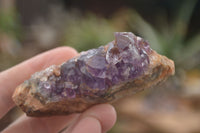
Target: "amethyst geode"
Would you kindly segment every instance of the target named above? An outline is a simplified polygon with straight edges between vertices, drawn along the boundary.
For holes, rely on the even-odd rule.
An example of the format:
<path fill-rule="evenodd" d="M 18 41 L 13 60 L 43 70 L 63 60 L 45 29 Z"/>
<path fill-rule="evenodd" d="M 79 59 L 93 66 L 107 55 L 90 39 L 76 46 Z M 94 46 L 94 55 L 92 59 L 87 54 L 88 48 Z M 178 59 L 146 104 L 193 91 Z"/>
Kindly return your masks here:
<path fill-rule="evenodd" d="M 23 109 L 28 115 L 33 116 L 60 115 L 83 111 L 94 104 L 112 102 L 121 97 L 132 94 L 156 84 L 174 73 L 174 62 L 158 54 L 150 48 L 148 42 L 141 38 L 136 36 L 130 32 L 115 32 L 115 40 L 109 43 L 105 46 L 102 46 L 96 49 L 92 49 L 85 52 L 81 52 L 79 56 L 71 59 L 59 66 L 54 65 L 40 72 L 35 73 L 30 79 L 26 81 L 17 88 L 13 96 L 15 103 Z"/>

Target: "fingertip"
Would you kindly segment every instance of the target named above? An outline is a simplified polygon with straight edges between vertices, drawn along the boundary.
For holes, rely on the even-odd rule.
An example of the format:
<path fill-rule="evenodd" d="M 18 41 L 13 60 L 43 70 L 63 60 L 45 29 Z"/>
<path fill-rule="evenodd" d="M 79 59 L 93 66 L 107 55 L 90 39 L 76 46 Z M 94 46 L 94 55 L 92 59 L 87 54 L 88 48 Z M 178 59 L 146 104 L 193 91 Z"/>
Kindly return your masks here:
<path fill-rule="evenodd" d="M 51 65 L 54 64 L 58 65 L 78 55 L 78 53 L 74 48 L 66 46 L 61 46 L 63 47 L 58 47 L 52 50 L 48 51 L 47 50 L 48 55 L 46 55 L 46 61 L 47 65 Z"/>
<path fill-rule="evenodd" d="M 74 56 L 78 54 L 77 50 L 71 47 L 67 46 L 63 46 L 55 48 L 55 50 L 60 50 L 66 52 L 70 52 L 70 54 L 72 54 Z"/>
<path fill-rule="evenodd" d="M 30 63 L 34 70 L 36 67 L 38 70 L 47 68 L 48 67 L 51 65 L 59 65 L 68 60 L 78 55 L 78 53 L 74 48 L 66 46 L 61 46 L 63 47 L 58 47 L 51 50 L 45 52 L 34 57 L 33 58 L 33 59 L 28 61 L 28 63 Z"/>
<path fill-rule="evenodd" d="M 117 117 L 117 115 L 115 109 L 112 105 L 108 104 L 98 104 L 100 105 L 96 105 L 92 107 L 85 112 L 84 112 L 82 117 L 85 117 L 90 116 L 95 118 L 99 120 L 100 124 L 101 122 L 102 131 L 105 132 L 111 129 L 114 125 L 116 121 Z"/>
<path fill-rule="evenodd" d="M 82 118 L 76 125 L 71 132 L 72 133 L 101 133 L 102 129 L 101 130 L 101 125 L 98 119 L 89 116 L 89 117 Z"/>

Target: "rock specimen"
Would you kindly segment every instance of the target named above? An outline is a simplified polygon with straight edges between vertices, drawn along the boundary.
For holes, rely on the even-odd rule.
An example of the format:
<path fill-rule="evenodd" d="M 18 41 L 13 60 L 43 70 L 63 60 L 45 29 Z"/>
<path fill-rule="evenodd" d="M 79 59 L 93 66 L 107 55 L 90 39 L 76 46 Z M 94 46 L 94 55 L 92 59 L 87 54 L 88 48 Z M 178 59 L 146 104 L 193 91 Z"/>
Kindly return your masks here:
<path fill-rule="evenodd" d="M 29 116 L 39 116 L 62 115 L 77 112 L 82 112 L 93 105 L 101 103 L 111 103 L 116 100 L 127 95 L 133 94 L 137 92 L 150 87 L 164 80 L 169 76 L 174 74 L 174 62 L 164 56 L 158 54 L 150 48 L 148 42 L 130 32 L 115 32 L 115 40 L 109 43 L 105 46 L 102 46 L 96 49 L 92 49 L 85 52 L 81 52 L 79 56 L 71 59 L 59 66 L 54 65 L 40 72 L 35 73 L 31 78 L 16 88 L 13 98 L 14 102 Z"/>

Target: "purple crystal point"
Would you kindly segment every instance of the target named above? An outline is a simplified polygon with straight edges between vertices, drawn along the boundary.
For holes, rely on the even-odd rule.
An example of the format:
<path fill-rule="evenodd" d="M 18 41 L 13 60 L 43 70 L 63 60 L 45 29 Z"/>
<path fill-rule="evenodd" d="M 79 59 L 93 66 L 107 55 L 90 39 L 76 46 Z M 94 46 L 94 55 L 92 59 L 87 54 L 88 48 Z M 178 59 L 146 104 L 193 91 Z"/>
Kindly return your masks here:
<path fill-rule="evenodd" d="M 115 35 L 115 42 L 119 50 L 123 50 L 129 47 L 129 45 L 135 45 L 134 42 L 135 44 L 134 35 L 130 32 L 122 32 L 124 33 L 120 32 L 116 32 Z"/>

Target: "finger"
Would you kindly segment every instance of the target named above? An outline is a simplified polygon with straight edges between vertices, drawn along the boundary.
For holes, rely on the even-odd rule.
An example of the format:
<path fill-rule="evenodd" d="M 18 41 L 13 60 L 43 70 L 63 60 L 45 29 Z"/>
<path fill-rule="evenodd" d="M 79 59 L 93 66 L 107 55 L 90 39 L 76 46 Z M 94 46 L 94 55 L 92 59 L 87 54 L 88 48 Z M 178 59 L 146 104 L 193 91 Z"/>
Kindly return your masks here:
<path fill-rule="evenodd" d="M 71 114 L 73 115 L 63 116 L 58 116 L 43 118 L 38 118 L 28 117 L 24 115 L 22 116 L 12 124 L 3 131 L 2 133 L 55 133 L 60 131 L 64 128 L 69 124 L 75 120 L 79 117 L 79 114 Z"/>
<path fill-rule="evenodd" d="M 74 131 L 69 132 L 72 133 L 102 133 L 102 128 L 100 123 L 99 120 L 95 119 L 97 118 L 91 117 L 88 117 L 81 119 L 77 124 L 73 130 Z"/>
<path fill-rule="evenodd" d="M 105 132 L 112 128 L 116 121 L 116 112 L 113 106 L 112 106 L 108 104 L 101 104 L 92 107 L 82 114 L 79 119 L 68 128 L 65 132 L 68 133 L 93 133 L 94 129 L 95 127 L 97 131 L 94 132 Z M 80 130 L 81 129 L 83 130 Z M 80 131 L 82 132 L 79 132 Z"/>
<path fill-rule="evenodd" d="M 60 47 L 55 49 L 54 49 L 41 54 L 26 61 L 5 71 L 0 73 L 0 118 L 10 109 L 14 106 L 14 104 L 11 98 L 14 90 L 16 87 L 18 85 L 31 76 L 34 72 L 39 71 L 51 65 L 56 64 L 60 64 L 65 61 L 71 58 L 76 55 L 77 55 L 77 53 L 73 48 L 67 47 Z"/>

